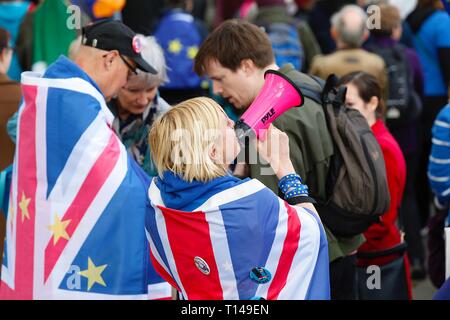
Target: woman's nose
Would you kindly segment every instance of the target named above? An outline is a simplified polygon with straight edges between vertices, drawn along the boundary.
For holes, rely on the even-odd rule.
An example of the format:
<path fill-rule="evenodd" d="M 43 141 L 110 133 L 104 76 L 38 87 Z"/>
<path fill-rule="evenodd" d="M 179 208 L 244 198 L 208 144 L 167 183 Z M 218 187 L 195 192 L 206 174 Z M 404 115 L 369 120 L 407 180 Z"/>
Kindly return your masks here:
<path fill-rule="evenodd" d="M 149 99 L 148 95 L 144 94 L 146 93 L 141 93 L 138 98 L 137 102 L 141 105 L 148 105 L 150 103 L 150 99 Z"/>

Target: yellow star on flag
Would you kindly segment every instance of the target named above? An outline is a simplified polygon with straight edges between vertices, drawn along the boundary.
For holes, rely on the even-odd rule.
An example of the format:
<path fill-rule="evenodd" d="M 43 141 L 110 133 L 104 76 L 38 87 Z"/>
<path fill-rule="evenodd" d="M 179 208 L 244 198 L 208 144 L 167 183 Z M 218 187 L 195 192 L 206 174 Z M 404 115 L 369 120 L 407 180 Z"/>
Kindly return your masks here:
<path fill-rule="evenodd" d="M 71 221 L 70 219 L 68 220 L 62 221 L 56 213 L 54 216 L 54 224 L 47 227 L 51 232 L 52 230 L 53 236 L 53 244 L 56 245 L 60 238 L 63 238 L 67 240 L 70 238 L 66 230 L 67 226 L 69 225 Z"/>
<path fill-rule="evenodd" d="M 31 198 L 26 198 L 26 197 L 23 191 L 22 194 L 21 201 L 19 202 L 19 206 L 21 210 L 22 214 L 22 221 L 23 223 L 25 218 L 30 219 L 29 213 L 28 210 L 28 206 L 31 200 Z"/>
<path fill-rule="evenodd" d="M 86 277 L 88 280 L 88 291 L 90 290 L 95 283 L 97 283 L 101 285 L 106 287 L 106 285 L 101 275 L 101 274 L 107 266 L 107 264 L 100 266 L 95 266 L 89 256 L 88 259 L 88 269 L 83 271 L 79 272 L 80 275 Z"/>
<path fill-rule="evenodd" d="M 169 52 L 177 54 L 181 51 L 183 47 L 181 43 L 178 39 L 175 39 L 169 42 L 169 46 L 168 48 Z"/>
<path fill-rule="evenodd" d="M 196 46 L 192 46 L 188 48 L 187 54 L 189 58 L 193 60 L 197 54 L 198 52 L 198 47 Z"/>

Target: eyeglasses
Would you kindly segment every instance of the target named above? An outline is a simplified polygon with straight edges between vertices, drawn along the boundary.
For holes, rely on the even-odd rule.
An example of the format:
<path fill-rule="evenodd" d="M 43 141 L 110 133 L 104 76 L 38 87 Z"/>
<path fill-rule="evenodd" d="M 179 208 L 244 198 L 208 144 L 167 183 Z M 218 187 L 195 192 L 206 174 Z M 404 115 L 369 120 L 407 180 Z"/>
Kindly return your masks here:
<path fill-rule="evenodd" d="M 119 55 L 120 57 L 132 73 L 136 75 L 138 74 L 135 66 L 134 69 L 129 62 L 120 54 Z"/>

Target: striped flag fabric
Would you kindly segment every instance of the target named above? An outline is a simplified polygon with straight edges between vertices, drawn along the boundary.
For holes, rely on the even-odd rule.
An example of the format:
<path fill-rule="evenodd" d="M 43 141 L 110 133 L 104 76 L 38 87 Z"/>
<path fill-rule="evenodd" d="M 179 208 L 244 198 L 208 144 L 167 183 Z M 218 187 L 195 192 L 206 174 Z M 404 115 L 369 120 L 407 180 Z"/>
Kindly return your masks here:
<path fill-rule="evenodd" d="M 253 179 L 234 181 L 232 177 L 223 177 L 224 182 L 213 185 L 198 183 L 193 187 L 179 178 L 172 178 L 166 173 L 163 178 L 175 181 L 168 187 L 158 178 L 154 178 L 149 189 L 149 197 L 154 210 L 147 213 L 146 221 L 147 237 L 151 247 L 152 260 L 157 272 L 177 289 L 183 299 L 241 300 L 252 299 L 285 300 L 308 299 L 330 299 L 329 278 L 329 266 L 327 242 L 323 227 L 318 216 L 310 210 L 288 204 L 257 180 Z M 165 203 L 180 203 L 183 190 L 188 193 L 188 205 L 183 208 L 170 208 Z M 263 273 L 261 278 L 250 276 L 255 269 Z M 170 189 L 176 199 L 170 199 L 166 193 Z M 177 191 L 176 183 L 182 184 Z"/>
<path fill-rule="evenodd" d="M 23 103 L 19 111 L 17 143 L 13 170 L 0 289 L 0 299 L 166 299 L 171 297 L 171 286 L 156 273 L 151 264 L 149 247 L 146 239 L 144 226 L 145 216 L 148 206 L 147 191 L 150 181 L 131 158 L 111 128 L 113 118 L 98 87 L 77 65 L 62 56 L 46 72 L 44 76 L 30 72 L 22 73 Z"/>

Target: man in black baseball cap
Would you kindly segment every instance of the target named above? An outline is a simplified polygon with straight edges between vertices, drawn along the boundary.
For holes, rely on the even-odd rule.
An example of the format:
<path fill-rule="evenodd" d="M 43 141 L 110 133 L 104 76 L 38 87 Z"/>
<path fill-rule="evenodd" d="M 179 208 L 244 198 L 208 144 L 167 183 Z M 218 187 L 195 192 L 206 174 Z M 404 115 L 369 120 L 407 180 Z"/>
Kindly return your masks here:
<path fill-rule="evenodd" d="M 107 51 L 117 50 L 121 54 L 133 60 L 138 68 L 145 72 L 156 74 L 156 70 L 143 59 L 141 55 L 141 45 L 139 39 L 131 29 L 118 20 L 105 20 L 83 27 L 83 35 L 82 44 L 88 46 Z"/>
<path fill-rule="evenodd" d="M 147 62 L 143 58 L 141 54 L 141 47 L 140 38 L 128 27 L 119 21 L 113 20 L 104 20 L 85 26 L 82 31 L 82 36 L 81 45 L 74 58 L 74 62 L 92 79 L 100 90 L 107 101 L 117 95 L 121 88 L 123 88 L 131 75 L 137 74 L 137 69 L 153 74 L 157 73 L 155 69 Z"/>

